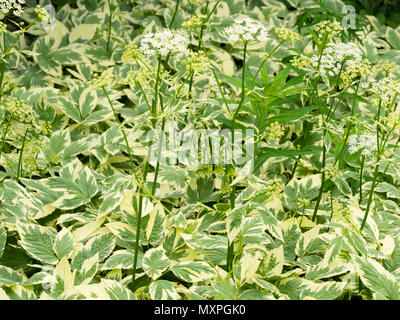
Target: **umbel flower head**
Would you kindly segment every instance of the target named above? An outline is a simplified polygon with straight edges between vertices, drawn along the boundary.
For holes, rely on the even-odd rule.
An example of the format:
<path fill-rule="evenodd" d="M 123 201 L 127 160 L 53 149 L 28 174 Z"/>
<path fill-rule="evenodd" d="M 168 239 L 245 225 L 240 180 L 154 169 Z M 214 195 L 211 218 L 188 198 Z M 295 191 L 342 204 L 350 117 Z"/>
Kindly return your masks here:
<path fill-rule="evenodd" d="M 349 153 L 353 154 L 361 150 L 361 154 L 364 156 L 369 157 L 377 150 L 377 137 L 373 135 L 362 134 L 360 135 L 351 135 L 349 138 Z"/>
<path fill-rule="evenodd" d="M 22 14 L 23 10 L 22 5 L 25 4 L 25 0 L 0 0 L 0 10 L 5 14 L 7 14 L 11 12 L 16 16 L 20 16 Z"/>
<path fill-rule="evenodd" d="M 145 55 L 152 56 L 157 55 L 166 56 L 170 52 L 185 52 L 188 46 L 189 40 L 184 32 L 176 30 L 164 29 L 159 32 L 155 33 L 150 33 L 144 34 L 140 44 L 140 49 Z"/>
<path fill-rule="evenodd" d="M 348 43 L 339 42 L 335 43 L 331 42 L 326 47 L 321 57 L 318 53 L 311 58 L 311 65 L 318 71 L 322 74 L 327 74 L 331 76 L 337 75 L 342 68 L 342 72 L 346 71 L 346 69 L 361 61 L 362 59 L 362 53 L 355 43 L 350 42 Z"/>
<path fill-rule="evenodd" d="M 372 68 L 371 63 L 368 59 L 363 59 L 363 60 L 352 65 L 348 67 L 346 71 L 341 73 L 341 79 L 342 83 L 339 88 L 343 88 L 350 85 L 356 78 L 360 78 L 362 88 L 366 83 L 368 83 L 369 78 L 372 74 Z"/>
<path fill-rule="evenodd" d="M 336 22 L 337 21 L 332 22 L 328 20 L 326 20 L 320 22 L 314 26 L 314 30 L 317 34 L 322 36 L 326 35 L 327 39 L 327 42 L 335 41 L 339 39 L 339 35 L 343 30 L 343 28 L 340 23 Z"/>
<path fill-rule="evenodd" d="M 386 106 L 393 102 L 393 100 L 396 96 L 400 94 L 400 82 L 391 79 L 387 77 L 380 80 L 372 80 L 371 82 L 371 86 L 370 90 L 380 102 L 381 102 L 382 106 Z"/>
<path fill-rule="evenodd" d="M 274 31 L 278 37 L 280 39 L 283 41 L 288 41 L 293 42 L 300 39 L 300 35 L 298 33 L 294 32 L 287 28 L 275 28 Z"/>
<path fill-rule="evenodd" d="M 1 22 L 0 23 L 0 33 L 5 33 L 7 30 L 7 25 L 5 23 Z"/>
<path fill-rule="evenodd" d="M 186 71 L 191 72 L 191 71 L 196 72 L 203 72 L 205 69 L 209 64 L 209 62 L 205 54 L 201 51 L 197 52 L 189 51 L 187 58 L 182 61 L 186 68 Z"/>
<path fill-rule="evenodd" d="M 142 53 L 139 49 L 136 44 L 132 42 L 128 45 L 127 45 L 122 57 L 125 61 L 130 61 L 128 62 L 134 61 L 138 58 L 141 58 L 142 54 Z"/>
<path fill-rule="evenodd" d="M 233 25 L 225 28 L 224 31 L 228 38 L 232 42 L 244 41 L 246 42 L 254 40 L 257 40 L 261 42 L 265 42 L 268 38 L 268 33 L 266 27 L 260 23 L 250 18 L 243 19 L 236 19 Z"/>
<path fill-rule="evenodd" d="M 33 123 L 33 122 L 35 118 L 33 110 L 28 106 L 27 106 L 23 100 L 13 97 L 8 96 L 4 96 L 1 101 L 1 106 L 5 108 L 5 110 L 7 110 L 10 115 L 13 115 L 13 118 L 20 122 L 25 123 Z"/>
<path fill-rule="evenodd" d="M 188 29 L 195 29 L 198 27 L 206 25 L 207 16 L 205 15 L 198 15 L 200 16 L 195 16 L 191 18 L 187 21 L 185 21 L 182 23 L 182 27 Z"/>
<path fill-rule="evenodd" d="M 114 75 L 112 74 L 110 70 L 106 70 L 101 73 L 102 74 L 97 74 L 93 76 L 93 78 L 89 83 L 92 87 L 97 89 L 99 88 L 103 88 L 107 87 L 111 85 L 114 79 Z"/>
<path fill-rule="evenodd" d="M 281 138 L 284 134 L 284 129 L 279 122 L 273 122 L 269 127 L 267 135 L 267 141 L 271 142 L 274 141 L 278 144 Z"/>
<path fill-rule="evenodd" d="M 51 24 L 52 22 L 51 18 L 49 14 L 45 8 L 43 8 L 39 5 L 38 4 L 34 10 L 35 14 L 36 13 L 39 20 L 44 22 L 48 24 Z"/>

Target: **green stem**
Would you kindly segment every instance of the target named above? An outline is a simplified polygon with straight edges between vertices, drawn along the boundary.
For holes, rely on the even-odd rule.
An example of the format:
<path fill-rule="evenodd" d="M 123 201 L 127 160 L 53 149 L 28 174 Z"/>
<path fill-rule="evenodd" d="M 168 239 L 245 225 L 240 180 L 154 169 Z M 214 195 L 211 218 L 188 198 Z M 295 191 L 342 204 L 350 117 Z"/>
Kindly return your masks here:
<path fill-rule="evenodd" d="M 378 174 L 379 172 L 379 163 L 381 155 L 381 151 L 384 146 L 382 146 L 382 149 L 380 147 L 380 142 L 379 131 L 380 133 L 379 124 L 381 108 L 382 104 L 380 99 L 377 113 L 376 116 L 376 120 L 377 124 L 376 125 L 377 147 L 377 159 L 376 159 L 374 172 L 372 184 L 370 191 L 366 209 L 360 228 L 360 233 L 364 227 L 367 220 L 367 219 L 371 205 L 375 187 L 376 187 Z"/>
<path fill-rule="evenodd" d="M 221 87 L 219 79 L 216 73 L 215 68 L 213 65 L 211 65 L 211 69 L 218 88 L 222 98 L 225 106 L 230 116 L 233 117 L 233 115 L 228 104 L 224 94 Z M 200 36 L 198 35 L 199 37 L 199 41 L 206 56 L 208 60 L 212 61 L 211 60 L 208 54 L 204 44 Z"/>
<path fill-rule="evenodd" d="M 103 86 L 102 89 L 105 95 L 112 110 L 114 117 L 120 128 L 123 135 L 129 158 L 129 161 L 131 166 L 132 172 L 135 176 L 136 178 L 136 168 L 133 161 L 133 158 L 127 137 L 126 133 L 121 122 L 118 117 L 118 115 L 107 92 L 107 91 Z"/>
<path fill-rule="evenodd" d="M 227 257 L 227 272 L 230 272 L 232 269 L 233 262 L 234 250 L 234 245 L 233 241 L 232 243 L 229 242 L 229 238 L 228 240 Z"/>
<path fill-rule="evenodd" d="M 361 204 L 362 198 L 362 182 L 363 172 L 365 160 L 365 155 L 363 155 L 362 158 L 360 172 L 359 179 L 360 183 L 359 192 L 359 204 Z"/>
<path fill-rule="evenodd" d="M 304 126 L 304 138 L 301 144 L 300 150 L 304 148 L 307 144 L 310 134 L 309 134 L 312 129 L 312 122 L 309 129 L 308 122 L 306 122 Z M 293 166 L 292 171 L 291 169 L 290 181 L 288 178 L 288 182 L 287 180 L 286 185 L 289 183 L 294 176 L 296 169 L 301 158 L 301 155 L 299 155 Z"/>
<path fill-rule="evenodd" d="M 400 142 L 400 136 L 399 136 L 394 147 L 393 152 L 393 154 L 396 150 Z M 386 173 L 389 166 L 390 162 L 389 162 L 386 167 L 382 175 L 384 176 Z"/>
<path fill-rule="evenodd" d="M 208 15 L 206 21 L 204 22 L 208 22 L 215 10 L 218 5 L 221 1 L 222 0 L 218 0 L 215 4 L 212 9 Z M 207 3 L 206 8 L 208 8 L 208 0 Z"/>
<path fill-rule="evenodd" d="M 312 216 L 312 221 L 315 221 L 316 217 L 319 207 L 323 192 L 323 190 L 325 182 L 325 175 L 326 155 L 326 150 L 325 139 L 327 128 L 326 130 L 326 126 L 324 131 L 323 138 L 323 149 L 322 170 L 321 185 L 317 199 L 316 205 Z"/>
<path fill-rule="evenodd" d="M 208 15 L 205 22 L 201 25 L 199 37 L 202 38 L 204 31 L 205 24 L 208 22 L 209 17 L 211 17 L 211 15 L 215 8 L 215 5 L 212 10 L 210 15 Z M 208 2 L 207 0 L 205 8 L 205 12 L 207 13 L 208 8 L 209 4 L 209 0 Z M 199 41 L 197 49 L 197 51 L 199 51 L 201 47 L 200 41 Z M 218 0 L 217 5 L 219 2 Z"/>
<path fill-rule="evenodd" d="M 171 28 L 175 20 L 179 5 L 180 1 L 181 0 L 176 0 L 176 3 L 174 12 L 173 16 L 169 25 L 169 28 Z"/>
<path fill-rule="evenodd" d="M 5 70 L 6 68 L 5 61 L 2 61 L 0 65 L 0 100 L 3 94 L 3 83 Z"/>
<path fill-rule="evenodd" d="M 235 128 L 236 123 L 236 119 L 239 113 L 240 108 L 242 105 L 245 98 L 245 77 L 246 59 L 247 47 L 247 43 L 244 44 L 243 57 L 242 75 L 241 80 L 241 99 L 235 111 L 234 116 L 232 120 L 231 133 L 232 131 L 232 141 L 234 145 L 234 135 L 233 135 Z"/>
<path fill-rule="evenodd" d="M 133 285 L 135 281 L 136 277 L 136 273 L 138 256 L 140 237 L 141 221 L 142 217 L 143 201 L 143 194 L 141 194 L 139 198 L 139 205 L 137 217 L 136 233 L 135 242 L 134 254 L 133 269 L 131 285 L 132 291 L 133 289 Z M 148 162 L 146 160 L 145 172 L 143 172 L 147 175 L 148 166 Z M 145 184 L 145 180 L 144 178 L 144 182 Z"/>
<path fill-rule="evenodd" d="M 330 190 L 330 199 L 331 213 L 330 217 L 329 222 L 332 222 L 332 218 L 334 213 L 333 201 L 332 192 L 332 187 Z"/>
<path fill-rule="evenodd" d="M 142 192 L 139 197 L 139 204 L 137 216 L 136 235 L 134 254 L 133 268 L 131 286 L 133 291 L 133 286 L 136 279 L 136 274 L 138 255 L 140 243 L 140 236 L 142 216 L 144 196 Z M 156 126 L 156 116 L 158 100 L 159 89 L 160 75 L 161 63 L 162 63 L 160 55 L 158 58 L 157 74 L 156 77 L 156 82 L 154 90 L 155 91 L 155 95 L 152 102 L 151 111 L 152 119 L 151 119 L 153 130 Z M 159 168 L 159 161 L 157 161 L 157 164 L 151 192 L 152 196 L 154 196 L 156 189 L 157 180 Z M 143 189 L 145 188 L 146 182 L 147 174 L 149 170 L 149 162 L 147 159 L 143 175 L 143 182 L 144 184 Z M 165 117 L 163 120 L 162 128 L 164 128 L 165 122 Z"/>
<path fill-rule="evenodd" d="M 263 61 L 259 68 L 258 69 L 254 77 L 253 78 L 248 91 L 251 91 L 253 87 L 257 77 L 262 68 L 265 63 L 278 49 L 282 44 L 285 41 L 281 41 L 271 52 Z M 246 94 L 243 94 L 243 89 L 242 91 L 241 99 L 240 101 L 237 108 L 236 108 L 234 116 L 233 114 L 233 119 L 237 119 L 236 118 L 238 115 L 243 103 L 246 96 Z M 243 86 L 243 72 L 242 74 L 242 88 Z"/>
<path fill-rule="evenodd" d="M 7 32 L 6 32 L 4 33 L 3 34 L 3 46 L 2 51 L 4 55 L 6 51 L 6 36 Z M 7 24 L 7 16 L 5 16 L 4 23 Z"/>
<path fill-rule="evenodd" d="M 16 180 L 19 181 L 19 179 L 22 173 L 22 160 L 23 152 L 27 135 L 29 130 L 29 128 L 27 128 L 23 137 L 21 150 L 20 151 L 19 159 L 18 163 L 17 170 Z"/>
<path fill-rule="evenodd" d="M 6 128 L 5 129 L 3 133 L 2 139 L 0 147 L 0 156 L 1 156 L 4 146 L 9 127 L 10 127 L 12 117 L 10 115 L 10 119 L 7 122 Z"/>
<path fill-rule="evenodd" d="M 109 48 L 111 35 L 112 25 L 112 18 L 113 12 L 111 6 L 110 0 L 107 0 L 109 8 L 109 17 L 108 26 L 107 43 L 107 51 L 109 54 Z"/>
<path fill-rule="evenodd" d="M 321 184 L 316 202 L 316 204 L 312 217 L 311 221 L 315 221 L 320 204 L 323 192 L 325 181 L 325 177 L 326 155 L 326 148 L 325 139 L 327 131 L 327 128 L 325 122 L 324 124 L 324 130 L 322 142 L 323 146 L 322 163 L 322 169 Z M 325 49 L 327 37 L 327 34 L 325 34 L 323 44 L 319 58 L 318 65 L 318 69 L 319 71 L 320 64 L 324 49 Z M 320 101 L 318 87 L 318 82 L 317 82 L 315 87 L 316 91 L 317 99 L 318 105 Z M 332 104 L 328 112 L 328 115 L 330 115 L 332 108 Z M 319 77 L 316 80 L 319 81 Z"/>
<path fill-rule="evenodd" d="M 155 123 L 156 119 L 155 118 L 157 110 L 158 98 L 159 86 L 160 78 L 161 60 L 161 56 L 158 57 L 158 62 L 156 78 L 155 89 L 155 95 L 152 102 L 152 120 L 153 128 L 155 127 Z"/>
<path fill-rule="evenodd" d="M 367 220 L 368 215 L 372 201 L 372 199 L 377 182 L 377 178 L 379 170 L 379 164 L 377 163 L 376 162 L 375 167 L 374 174 L 371 189 L 369 195 L 368 201 L 367 203 L 367 207 L 365 212 L 364 217 L 361 224 L 360 231 L 361 232 L 364 227 Z"/>
<path fill-rule="evenodd" d="M 242 98 L 240 104 L 243 100 L 244 102 L 245 94 L 245 76 L 246 60 L 247 46 L 247 42 L 245 42 L 243 52 L 243 64 L 242 68 L 241 87 L 241 94 Z M 227 262 L 227 272 L 231 271 L 233 260 L 233 250 L 234 242 L 230 243 L 228 239 Z M 235 203 L 236 188 L 235 184 L 232 188 L 230 195 L 230 205 L 232 210 L 234 209 Z M 231 130 L 232 142 L 232 146 L 234 150 L 234 136 L 236 121 L 236 117 L 238 113 L 239 112 L 235 112 L 235 114 L 232 120 Z M 226 168 L 226 170 L 225 174 L 227 174 L 229 169 L 229 164 Z M 238 108 L 241 107 L 239 103 Z M 233 164 L 234 163 L 234 159 L 232 159 Z M 234 153 L 233 151 L 233 155 L 234 157 Z"/>
<path fill-rule="evenodd" d="M 27 28 L 22 29 L 20 33 L 18 33 L 17 37 L 16 37 L 11 45 L 3 55 L 3 57 L 7 56 L 12 53 L 11 52 L 17 42 L 22 34 L 28 30 L 32 25 L 38 21 L 40 20 L 38 18 L 35 20 L 26 27 Z M 5 51 L 5 47 L 4 46 L 4 51 Z M 5 43 L 4 44 L 5 46 Z"/>
<path fill-rule="evenodd" d="M 338 156 L 335 160 L 334 165 L 340 160 L 340 156 L 341 157 L 348 140 L 352 126 L 351 118 L 354 116 L 355 108 L 356 97 L 354 97 L 353 102 L 350 119 L 347 119 L 346 130 L 346 134 L 340 149 Z M 355 95 L 357 96 L 360 84 L 360 80 L 357 84 Z"/>
<path fill-rule="evenodd" d="M 151 194 L 152 194 L 153 197 L 155 194 L 157 182 L 159 172 L 160 162 L 161 153 L 163 141 L 162 141 L 163 139 L 161 137 L 160 142 L 158 157 L 157 162 L 155 170 L 154 180 L 153 181 Z M 163 131 L 165 127 L 166 118 L 164 117 L 162 120 L 161 130 L 163 133 Z"/>
<path fill-rule="evenodd" d="M 146 106 L 147 106 L 150 113 L 152 112 L 152 109 L 146 95 L 142 86 L 140 82 L 136 81 L 138 82 L 136 82 L 138 86 L 140 91 L 141 91 L 142 95 L 144 98 Z"/>
<path fill-rule="evenodd" d="M 193 98 L 192 97 L 192 88 L 193 84 L 194 72 L 191 72 L 189 83 L 189 90 L 188 88 L 189 99 Z M 192 10 L 191 13 L 190 18 L 192 18 L 195 10 L 194 6 L 192 6 Z M 192 34 L 190 34 L 190 43 L 192 40 Z M 208 5 L 208 0 L 207 2 L 207 7 Z"/>

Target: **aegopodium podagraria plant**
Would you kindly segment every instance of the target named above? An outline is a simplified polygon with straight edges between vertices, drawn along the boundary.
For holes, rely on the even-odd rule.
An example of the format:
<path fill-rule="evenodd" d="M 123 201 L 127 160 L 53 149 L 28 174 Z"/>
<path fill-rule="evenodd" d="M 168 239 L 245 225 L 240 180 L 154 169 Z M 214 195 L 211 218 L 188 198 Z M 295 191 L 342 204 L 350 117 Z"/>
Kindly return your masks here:
<path fill-rule="evenodd" d="M 296 57 L 292 60 L 293 66 L 315 76 L 311 80 L 314 88 L 306 103 L 328 104 L 327 112 L 322 112 L 322 138 L 322 164 L 321 183 L 315 207 L 313 212 L 312 221 L 316 219 L 320 204 L 326 184 L 326 177 L 325 173 L 327 149 L 325 141 L 328 130 L 327 126 L 334 118 L 335 113 L 340 103 L 340 98 L 352 85 L 356 84 L 355 89 L 356 96 L 360 91 L 360 87 L 373 93 L 376 100 L 371 102 L 378 107 L 375 118 L 377 131 L 374 139 L 370 137 L 368 141 L 364 141 L 365 136 L 358 137 L 354 136 L 350 137 L 350 133 L 354 125 L 352 120 L 356 113 L 356 101 L 354 97 L 351 107 L 351 117 L 347 119 L 345 132 L 335 157 L 335 165 L 339 162 L 348 140 L 350 148 L 348 152 L 353 153 L 361 148 L 362 157 L 361 162 L 359 203 L 362 199 L 362 177 L 365 158 L 371 157 L 373 149 L 376 155 L 374 159 L 376 163 L 380 161 L 384 148 L 392 132 L 391 130 L 382 132 L 383 123 L 380 115 L 383 108 L 388 108 L 385 113 L 389 114 L 397 97 L 397 82 L 385 78 L 375 81 L 372 76 L 380 70 L 363 57 L 360 48 L 353 42 L 343 43 L 338 36 L 341 32 L 341 28 L 331 23 L 320 22 L 314 29 L 323 35 L 313 39 L 318 39 L 317 46 L 319 52 L 310 56 Z M 373 180 L 364 218 L 359 229 L 363 230 L 371 204 L 373 191 L 376 185 L 376 180 Z M 323 79 L 326 89 L 318 88 L 320 79 Z M 296 168 L 297 162 L 292 171 Z"/>
<path fill-rule="evenodd" d="M 96 7 L 78 0 L 76 6 L 63 6 L 54 22 L 55 13 L 49 10 L 55 29 L 44 28 L 45 22 L 30 29 L 25 27 L 49 17 L 29 1 L 20 17 L 9 11 L 1 23 L 0 98 L 0 299 L 265 299 L 400 299 L 397 271 L 399 263 L 399 161 L 400 121 L 397 47 L 400 31 L 371 16 L 355 29 L 344 29 L 332 17 L 343 15 L 339 9 L 308 7 L 296 2 L 246 1 L 186 1 L 162 2 L 150 1 L 107 1 Z M 230 144 L 247 156 L 243 162 L 228 156 Z M 331 20 L 316 23 L 325 9 Z"/>
<path fill-rule="evenodd" d="M 146 74 L 145 78 L 152 78 L 153 88 L 153 97 L 152 102 L 145 98 L 145 103 L 148 109 L 151 120 L 151 125 L 154 130 L 157 125 L 157 120 L 172 103 L 177 103 L 181 96 L 180 93 L 185 81 L 177 88 L 175 97 L 169 100 L 165 103 L 161 98 L 160 91 L 160 87 L 163 83 L 168 84 L 163 79 L 163 58 L 166 65 L 171 54 L 186 54 L 189 40 L 183 30 L 171 30 L 166 28 L 157 32 L 144 34 L 140 41 L 139 47 L 132 43 L 128 46 L 124 53 L 124 57 L 132 62 L 136 62 L 139 70 L 143 69 Z M 140 179 L 143 183 L 139 187 L 141 191 L 138 201 L 137 220 L 136 235 L 132 278 L 131 287 L 135 283 L 140 241 L 141 225 L 143 209 L 148 196 L 155 197 L 160 166 L 159 160 L 157 160 L 155 166 L 153 180 L 150 188 L 148 191 L 146 183 L 147 176 L 150 170 L 150 163 L 146 160 Z M 146 98 L 145 88 L 136 78 L 135 82 L 139 87 L 142 94 Z M 104 87 L 102 88 L 107 96 L 110 105 L 113 109 L 114 115 L 117 119 L 117 115 L 115 111 Z M 162 116 L 161 127 L 161 131 L 165 129 L 166 118 Z M 131 150 L 125 133 L 123 133 L 127 149 Z M 191 78 L 195 70 L 190 67 L 188 78 Z M 156 71 L 154 71 L 152 58 L 156 57 Z M 129 152 L 132 167 L 133 162 L 130 150 Z M 122 124 L 120 123 L 122 131 Z"/>

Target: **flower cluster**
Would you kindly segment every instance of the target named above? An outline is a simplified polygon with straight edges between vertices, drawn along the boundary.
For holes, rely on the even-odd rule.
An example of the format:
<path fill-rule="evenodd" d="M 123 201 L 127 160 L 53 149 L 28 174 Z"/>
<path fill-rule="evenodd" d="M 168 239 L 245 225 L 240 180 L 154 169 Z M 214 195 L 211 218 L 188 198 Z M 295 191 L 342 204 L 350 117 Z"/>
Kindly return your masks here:
<path fill-rule="evenodd" d="M 38 4 L 34 10 L 35 14 L 36 13 L 39 20 L 49 24 L 53 23 L 52 22 L 51 18 L 49 14 L 46 9 L 43 8 L 39 5 Z"/>
<path fill-rule="evenodd" d="M 196 29 L 196 28 L 206 24 L 207 15 L 199 15 L 199 16 L 195 16 L 188 20 L 183 22 L 182 25 L 183 28 L 192 29 Z"/>
<path fill-rule="evenodd" d="M 311 58 L 310 58 L 306 56 L 295 56 L 291 61 L 292 65 L 297 68 L 301 69 L 305 69 L 306 67 L 310 66 L 311 62 Z"/>
<path fill-rule="evenodd" d="M 265 189 L 263 188 L 259 191 L 261 192 L 267 197 L 265 198 L 275 197 L 279 197 L 279 199 L 282 195 L 282 191 L 284 190 L 285 186 L 281 179 L 275 178 L 273 179 L 269 179 L 267 183 L 267 188 Z"/>
<path fill-rule="evenodd" d="M 48 135 L 52 133 L 52 124 L 48 121 L 40 120 L 38 121 L 36 126 L 38 130 L 37 131 L 44 135 Z"/>
<path fill-rule="evenodd" d="M 59 155 L 55 153 L 52 153 L 50 156 L 50 163 L 56 165 L 60 163 L 60 159 L 61 160 Z"/>
<path fill-rule="evenodd" d="M 325 34 L 327 38 L 327 42 L 335 41 L 338 40 L 338 35 L 343 31 L 343 27 L 337 22 L 336 21 L 332 22 L 328 20 L 326 20 L 319 23 L 314 26 L 314 31 L 322 37 L 323 37 Z"/>
<path fill-rule="evenodd" d="M 361 153 L 364 156 L 368 157 L 372 155 L 377 149 L 377 137 L 373 135 L 361 134 L 359 135 L 351 135 L 349 138 L 349 153 L 352 154 L 362 150 Z"/>
<path fill-rule="evenodd" d="M 280 124 L 279 122 L 273 122 L 269 127 L 267 135 L 267 141 L 271 142 L 274 141 L 278 144 L 280 140 L 284 133 L 284 129 Z"/>
<path fill-rule="evenodd" d="M 400 82 L 398 81 L 393 80 L 389 78 L 383 78 L 383 79 L 376 81 L 378 80 L 372 80 L 371 82 L 371 86 L 370 90 L 380 102 L 381 102 L 382 106 L 388 106 L 399 93 L 400 95 Z"/>
<path fill-rule="evenodd" d="M 103 88 L 109 86 L 113 82 L 114 78 L 114 76 L 110 70 L 107 70 L 99 74 L 94 75 L 93 79 L 89 82 L 90 85 L 95 88 Z"/>
<path fill-rule="evenodd" d="M 334 179 L 339 178 L 343 176 L 343 172 L 336 167 L 335 165 L 331 164 L 329 165 L 327 165 L 324 170 L 326 178 L 329 179 Z"/>
<path fill-rule="evenodd" d="M 386 77 L 391 73 L 400 69 L 398 65 L 397 64 L 393 62 L 383 61 L 379 61 L 377 65 L 374 67 L 374 71 L 376 74 L 381 73 Z"/>
<path fill-rule="evenodd" d="M 257 40 L 264 43 L 268 38 L 268 33 L 266 27 L 260 23 L 250 18 L 243 19 L 236 19 L 233 25 L 225 28 L 224 31 L 230 41 L 232 42 Z"/>
<path fill-rule="evenodd" d="M 175 30 L 165 29 L 161 31 L 156 33 L 148 33 L 144 35 L 141 41 L 140 49 L 145 55 L 152 56 L 157 55 L 166 56 L 170 52 L 185 52 L 188 44 L 189 40 L 186 35 L 182 32 Z"/>
<path fill-rule="evenodd" d="M 389 113 L 386 118 L 386 123 L 387 127 L 391 128 L 395 134 L 399 135 L 400 131 L 400 111 L 398 110 L 396 110 Z"/>
<path fill-rule="evenodd" d="M 351 42 L 347 43 L 339 42 L 335 43 L 331 42 L 326 47 L 321 57 L 318 53 L 311 58 L 311 65 L 318 71 L 322 74 L 327 74 L 331 76 L 334 76 L 339 73 L 341 69 L 345 72 L 347 68 L 348 68 L 361 61 L 362 59 L 362 54 L 361 50 L 357 46 L 357 45 Z"/>
<path fill-rule="evenodd" d="M 130 70 L 128 74 L 126 80 L 125 78 L 126 83 L 133 87 L 138 83 L 144 88 L 148 86 L 150 82 L 151 78 L 151 72 L 145 68 L 140 68 L 138 69 Z"/>
<path fill-rule="evenodd" d="M 9 92 L 13 89 L 17 87 L 17 83 L 13 81 L 13 77 L 8 74 L 4 74 L 3 79 L 3 84 L 2 82 L 3 88 L 2 92 Z"/>
<path fill-rule="evenodd" d="M 21 100 L 17 98 L 7 96 L 2 99 L 2 104 L 8 112 L 11 117 L 23 123 L 33 123 L 35 119 L 35 115 L 32 109 L 27 106 L 24 101 Z"/>
<path fill-rule="evenodd" d="M 23 12 L 23 10 L 22 5 L 25 4 L 25 0 L 0 0 L 0 10 L 5 14 L 7 14 L 12 11 L 12 13 L 16 16 L 20 16 Z"/>
<path fill-rule="evenodd" d="M 209 64 L 209 62 L 203 51 L 196 52 L 190 51 L 186 59 L 181 62 L 185 65 L 187 71 L 190 72 L 203 72 L 205 69 Z"/>
<path fill-rule="evenodd" d="M 373 73 L 370 60 L 364 59 L 363 60 L 359 62 L 352 65 L 348 66 L 347 70 L 341 74 L 341 82 L 342 80 L 341 88 L 343 88 L 351 84 L 355 79 L 360 78 L 363 82 L 361 83 L 365 83 L 366 81 L 372 74 Z"/>
<path fill-rule="evenodd" d="M 7 25 L 5 23 L 1 22 L 0 23 L 0 33 L 5 33 L 7 30 Z"/>
<path fill-rule="evenodd" d="M 128 45 L 127 45 L 125 50 L 122 56 L 123 60 L 130 61 L 134 61 L 138 58 L 141 58 L 142 54 L 142 52 L 141 52 L 136 44 L 132 42 Z"/>
<path fill-rule="evenodd" d="M 47 144 L 44 138 L 39 136 L 30 136 L 25 142 L 21 160 L 23 165 L 24 170 L 31 172 L 38 169 L 38 161 L 37 161 L 39 153 L 45 148 Z M 13 149 L 10 153 L 3 153 L 4 158 L 1 164 L 10 167 L 14 165 L 19 162 L 20 153 L 17 149 Z"/>
<path fill-rule="evenodd" d="M 300 35 L 298 33 L 294 32 L 287 28 L 275 28 L 274 30 L 279 39 L 280 39 L 283 41 L 288 41 L 293 42 L 300 39 Z"/>

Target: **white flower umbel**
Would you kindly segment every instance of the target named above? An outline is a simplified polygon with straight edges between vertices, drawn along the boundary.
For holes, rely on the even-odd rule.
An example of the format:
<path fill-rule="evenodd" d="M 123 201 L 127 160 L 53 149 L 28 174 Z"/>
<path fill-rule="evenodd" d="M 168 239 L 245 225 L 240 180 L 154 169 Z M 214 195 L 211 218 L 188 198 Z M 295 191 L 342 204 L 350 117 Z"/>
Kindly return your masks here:
<path fill-rule="evenodd" d="M 320 59 L 320 55 L 314 55 L 311 59 L 311 63 L 312 67 L 321 73 L 325 75 L 334 76 L 338 74 L 340 70 L 345 71 L 347 67 L 352 66 L 362 60 L 362 54 L 361 50 L 357 46 L 357 45 L 351 42 L 347 43 L 340 42 L 334 43 L 332 42 L 327 45 Z"/>
<path fill-rule="evenodd" d="M 349 153 L 352 154 L 358 152 L 360 149 L 362 155 L 368 157 L 372 156 L 373 153 L 377 151 L 377 137 L 374 135 L 360 134 L 362 135 L 351 135 L 349 138 Z"/>
<path fill-rule="evenodd" d="M 156 33 L 150 33 L 144 34 L 139 48 L 145 55 L 152 56 L 157 55 L 166 56 L 170 52 L 185 52 L 187 48 L 189 40 L 185 33 L 181 31 L 175 30 L 165 29 L 161 31 Z"/>
<path fill-rule="evenodd" d="M 233 25 L 225 28 L 224 31 L 228 39 L 232 42 L 258 40 L 256 41 L 264 42 L 269 38 L 268 33 L 266 27 L 260 23 L 250 18 L 246 18 L 244 19 L 236 19 Z"/>
<path fill-rule="evenodd" d="M 16 16 L 20 16 L 22 14 L 23 10 L 22 5 L 25 4 L 25 0 L 0 0 L 0 10 L 5 14 L 7 14 L 11 12 Z"/>
<path fill-rule="evenodd" d="M 375 95 L 377 99 L 381 101 L 382 105 L 382 106 L 386 106 L 390 104 L 395 99 L 396 95 L 400 94 L 400 82 L 398 81 L 393 80 L 389 78 L 383 78 L 383 79 L 376 81 L 378 80 L 372 80 L 371 82 L 371 86 L 370 91 Z"/>

